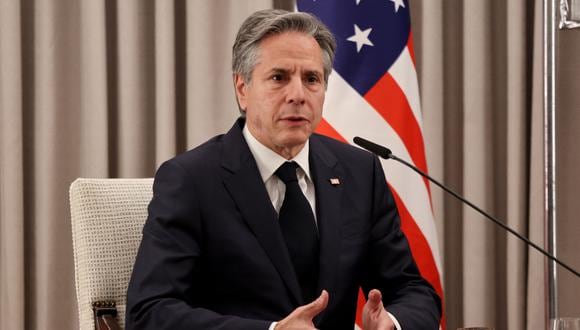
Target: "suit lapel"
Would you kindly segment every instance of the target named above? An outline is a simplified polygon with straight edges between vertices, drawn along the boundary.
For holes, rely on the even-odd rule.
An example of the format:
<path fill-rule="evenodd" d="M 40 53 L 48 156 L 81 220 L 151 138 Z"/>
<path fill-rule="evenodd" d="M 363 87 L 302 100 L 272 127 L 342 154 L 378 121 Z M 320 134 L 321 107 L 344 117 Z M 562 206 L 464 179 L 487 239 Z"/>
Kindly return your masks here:
<path fill-rule="evenodd" d="M 341 168 L 333 154 L 324 146 L 315 134 L 310 140 L 310 160 L 312 175 L 316 193 L 317 219 L 319 231 L 320 245 L 319 291 L 325 289 L 332 293 L 336 283 L 339 267 L 340 233 L 340 215 L 342 188 L 341 184 L 336 184 L 336 180 L 331 181 L 331 179 L 336 179 L 340 180 L 343 176 Z"/>
<path fill-rule="evenodd" d="M 222 160 L 222 166 L 231 174 L 224 179 L 224 184 L 238 207 L 244 219 L 254 234 L 280 275 L 297 304 L 303 304 L 299 286 L 278 222 L 277 215 L 272 205 L 254 159 L 242 135 L 243 121 L 239 120 L 236 124 L 224 137 L 224 146 Z"/>

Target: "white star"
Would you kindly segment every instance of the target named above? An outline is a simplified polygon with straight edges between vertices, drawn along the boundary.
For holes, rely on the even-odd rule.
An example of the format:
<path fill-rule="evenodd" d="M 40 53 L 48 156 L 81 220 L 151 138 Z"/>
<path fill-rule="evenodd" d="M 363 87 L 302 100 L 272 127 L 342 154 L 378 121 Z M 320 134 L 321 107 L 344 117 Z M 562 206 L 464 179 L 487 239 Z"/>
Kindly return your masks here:
<path fill-rule="evenodd" d="M 395 8 L 395 12 L 398 12 L 400 6 L 401 7 L 405 8 L 405 6 L 403 0 L 389 0 L 394 3 Z"/>
<path fill-rule="evenodd" d="M 356 0 L 356 5 L 358 5 L 359 4 L 361 0 Z"/>
<path fill-rule="evenodd" d="M 362 49 L 363 45 L 374 46 L 372 42 L 370 41 L 368 37 L 372 30 L 372 28 L 369 28 L 363 31 L 362 32 L 358 26 L 359 25 L 354 24 L 354 26 L 355 34 L 347 39 L 348 41 L 355 42 L 357 47 L 357 54 Z"/>

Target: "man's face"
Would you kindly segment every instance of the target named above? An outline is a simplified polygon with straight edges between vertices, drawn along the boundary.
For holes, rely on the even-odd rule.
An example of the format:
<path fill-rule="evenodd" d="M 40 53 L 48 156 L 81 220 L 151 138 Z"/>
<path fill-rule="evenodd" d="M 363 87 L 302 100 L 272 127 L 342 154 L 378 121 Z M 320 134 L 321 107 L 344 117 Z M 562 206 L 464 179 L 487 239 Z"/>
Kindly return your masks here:
<path fill-rule="evenodd" d="M 257 63 L 252 73 L 252 78 L 250 82 L 244 82 L 241 76 L 235 75 L 236 92 L 240 106 L 246 113 L 246 123 L 253 136 L 263 144 L 286 158 L 294 157 L 300 150 L 320 122 L 325 93 L 325 86 L 323 72 L 322 50 L 314 38 L 306 34 L 295 32 L 288 32 L 271 36 L 261 41 L 259 48 Z"/>

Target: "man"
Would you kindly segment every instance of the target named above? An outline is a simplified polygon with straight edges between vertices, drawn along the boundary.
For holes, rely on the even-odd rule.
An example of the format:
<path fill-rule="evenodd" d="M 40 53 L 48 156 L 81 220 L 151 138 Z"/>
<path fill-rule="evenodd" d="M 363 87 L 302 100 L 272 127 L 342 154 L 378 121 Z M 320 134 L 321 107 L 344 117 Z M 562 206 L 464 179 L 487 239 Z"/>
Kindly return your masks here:
<path fill-rule="evenodd" d="M 360 285 L 368 295 L 363 318 L 365 329 L 438 329 L 441 310 L 440 301 L 434 291 L 420 276 L 400 227 L 398 214 L 378 159 L 364 151 L 312 133 L 321 119 L 326 86 L 334 55 L 335 41 L 326 27 L 310 14 L 265 9 L 251 15 L 240 28 L 233 49 L 233 76 L 238 103 L 243 115 L 227 134 L 218 136 L 198 147 L 164 163 L 156 173 L 153 197 L 128 292 L 126 324 L 132 329 L 353 329 L 358 289 Z"/>

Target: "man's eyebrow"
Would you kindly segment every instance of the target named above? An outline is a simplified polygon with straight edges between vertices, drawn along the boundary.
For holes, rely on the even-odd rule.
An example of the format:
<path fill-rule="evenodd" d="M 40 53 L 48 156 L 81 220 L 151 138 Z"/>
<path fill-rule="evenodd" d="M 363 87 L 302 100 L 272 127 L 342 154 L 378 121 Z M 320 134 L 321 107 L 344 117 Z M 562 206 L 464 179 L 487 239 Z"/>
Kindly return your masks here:
<path fill-rule="evenodd" d="M 286 68 L 278 67 L 274 67 L 267 71 L 269 73 L 267 74 L 280 73 L 285 74 L 289 72 L 290 70 Z M 304 75 L 314 75 L 320 77 L 324 74 L 320 71 L 315 69 L 309 69 L 304 71 Z"/>
<path fill-rule="evenodd" d="M 267 72 L 274 73 L 284 73 L 288 72 L 288 69 L 284 68 L 276 67 L 272 68 Z"/>
<path fill-rule="evenodd" d="M 306 69 L 305 74 L 309 75 L 313 74 L 317 76 L 321 76 L 322 74 L 323 73 L 317 70 L 307 70 Z"/>

